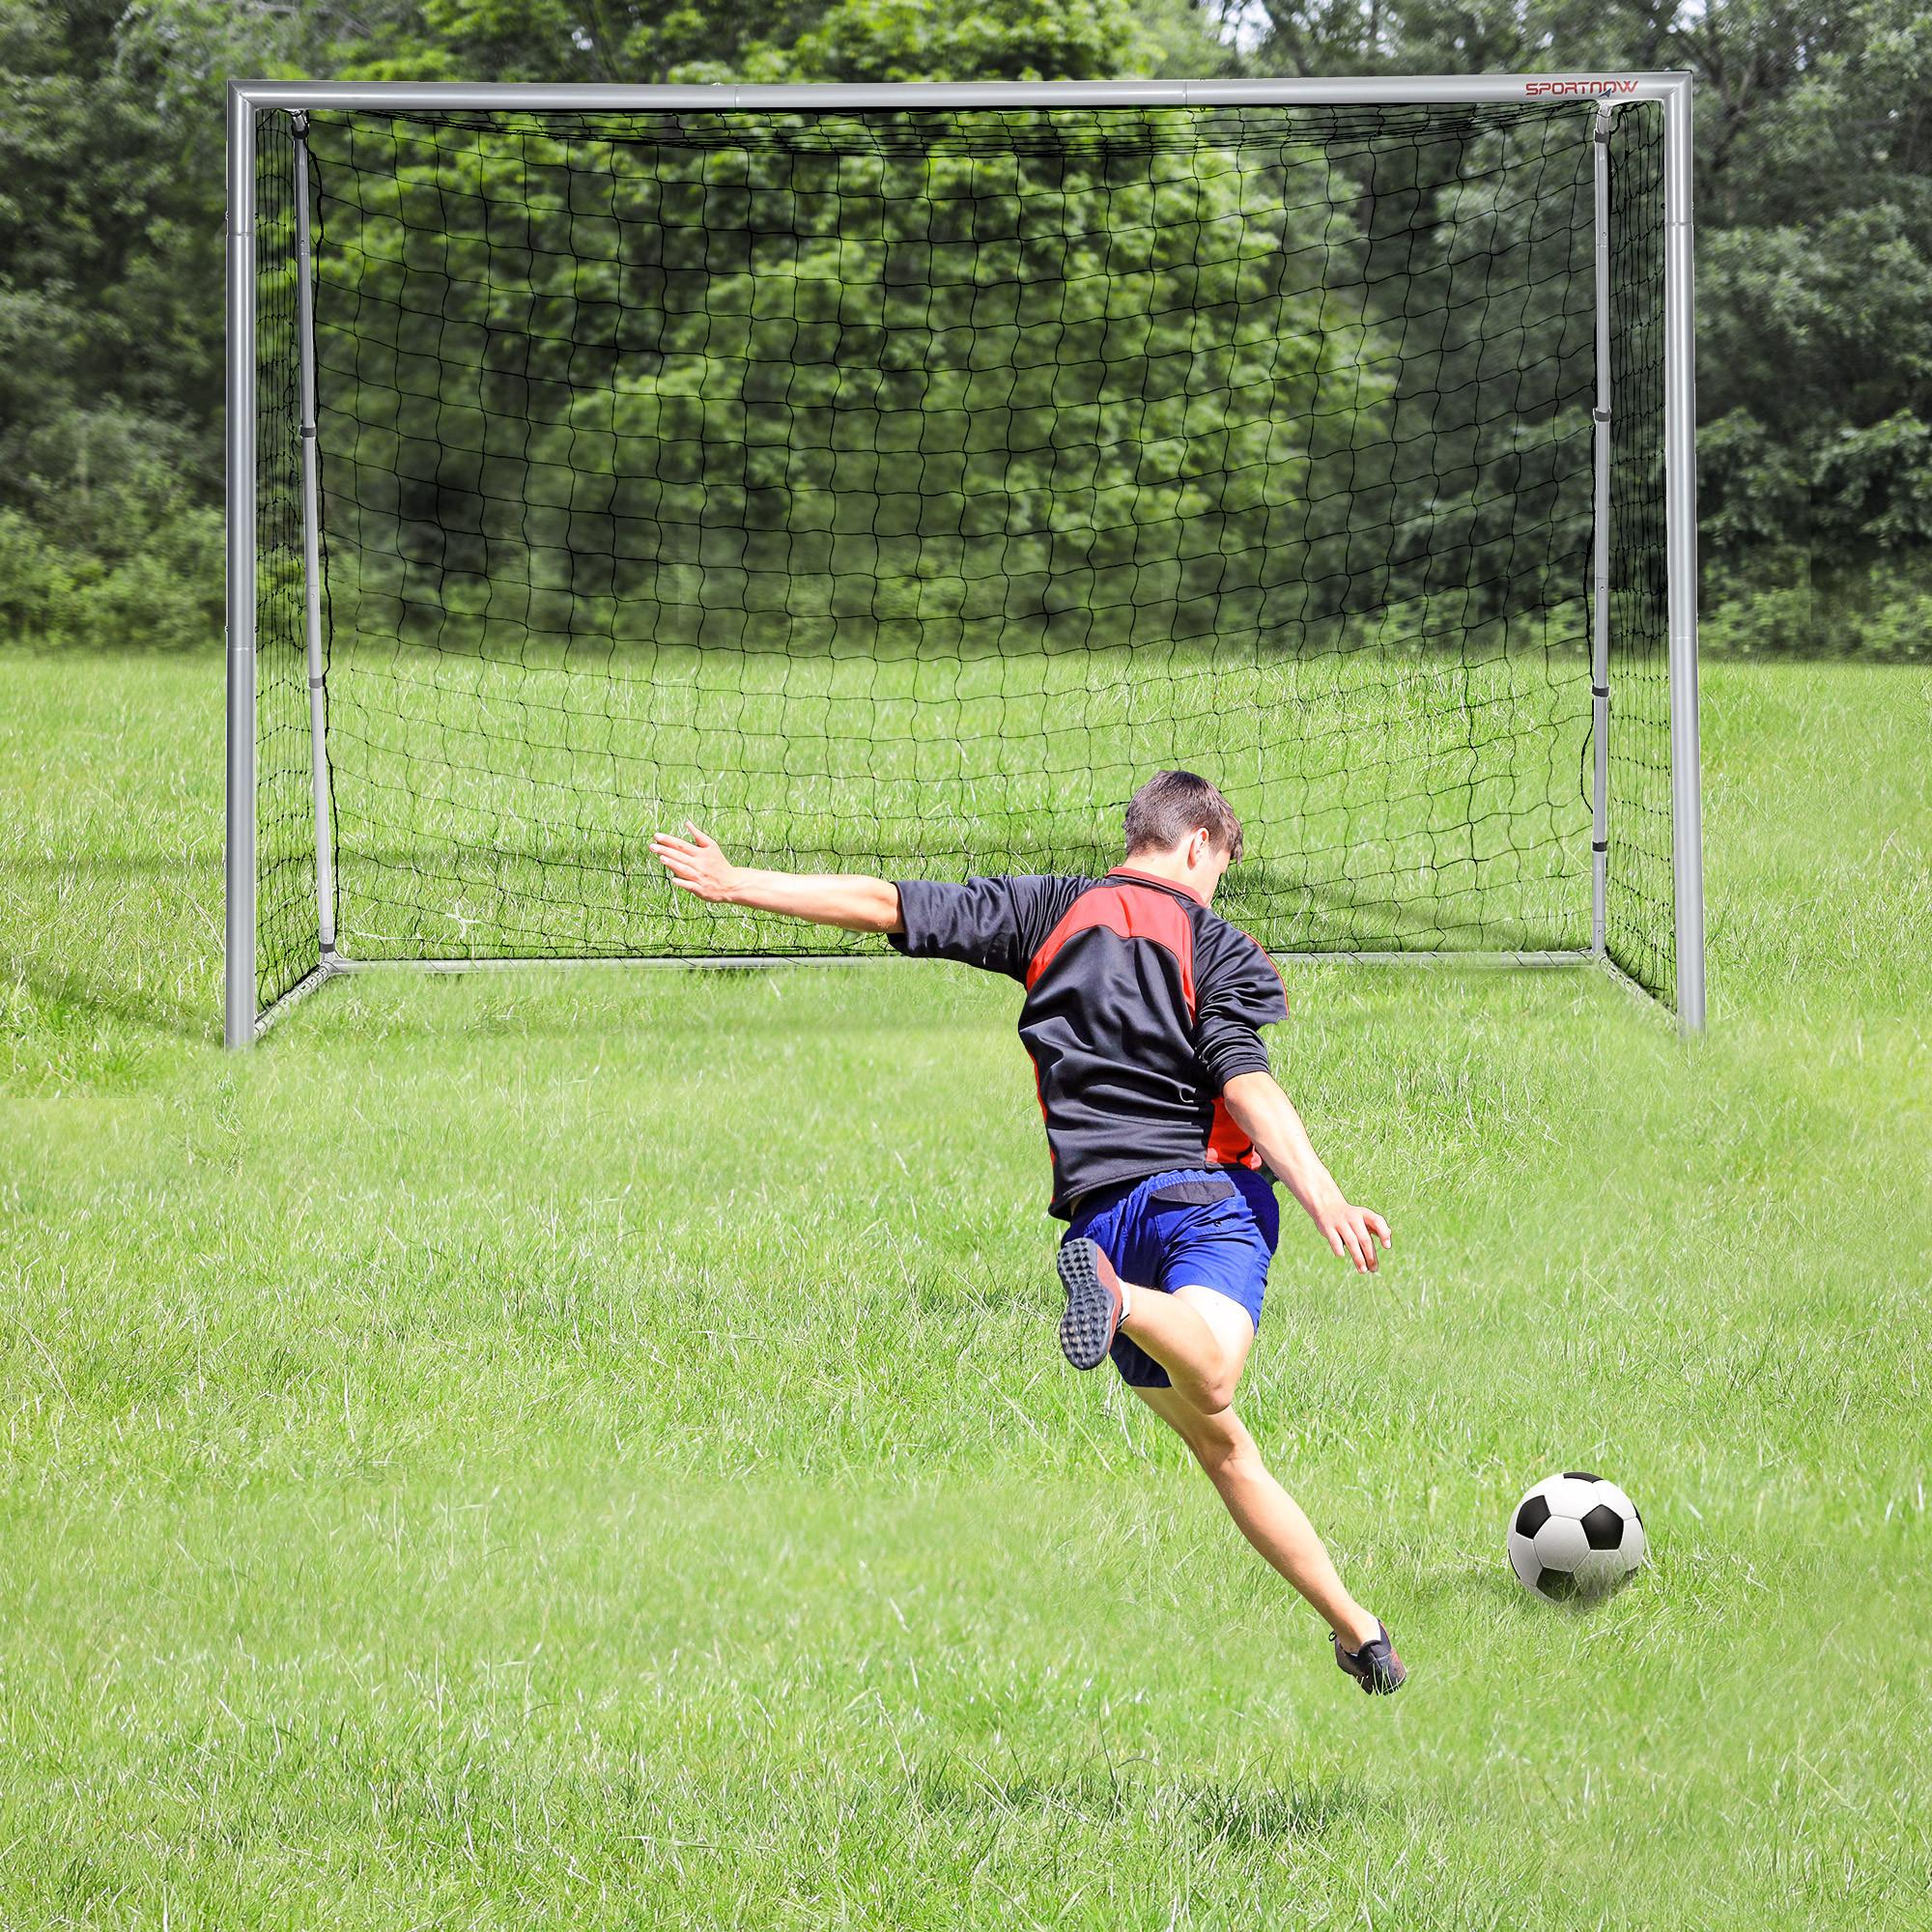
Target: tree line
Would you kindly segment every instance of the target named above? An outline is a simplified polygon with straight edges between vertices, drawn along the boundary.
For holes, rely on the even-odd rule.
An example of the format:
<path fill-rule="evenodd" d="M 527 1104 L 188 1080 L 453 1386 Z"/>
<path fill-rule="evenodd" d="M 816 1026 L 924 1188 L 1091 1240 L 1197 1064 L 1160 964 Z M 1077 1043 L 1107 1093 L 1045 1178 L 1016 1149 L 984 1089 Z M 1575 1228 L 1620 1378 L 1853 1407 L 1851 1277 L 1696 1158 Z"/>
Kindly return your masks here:
<path fill-rule="evenodd" d="M 221 0 L 0 0 L 0 636 L 200 644 L 219 631 L 222 207 L 221 86 L 231 73 L 366 78 L 677 81 L 1023 78 L 1689 67 L 1698 74 L 1699 435 L 1706 642 L 1731 650 L 1842 649 L 1886 656 L 1925 655 L 1932 627 L 1932 25 L 1909 0 L 1834 8 L 1726 0 L 1694 11 L 1545 0 L 1502 6 L 1159 0 L 753 0 L 717 12 L 668 0 L 371 0 L 259 5 Z"/>

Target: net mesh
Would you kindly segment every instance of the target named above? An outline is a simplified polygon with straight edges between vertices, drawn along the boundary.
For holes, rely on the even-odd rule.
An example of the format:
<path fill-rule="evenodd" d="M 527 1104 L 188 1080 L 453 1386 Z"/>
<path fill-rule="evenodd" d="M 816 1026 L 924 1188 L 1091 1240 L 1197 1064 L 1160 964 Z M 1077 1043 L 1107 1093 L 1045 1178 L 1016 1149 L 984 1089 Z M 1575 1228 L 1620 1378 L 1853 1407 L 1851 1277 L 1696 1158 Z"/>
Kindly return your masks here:
<path fill-rule="evenodd" d="M 879 944 L 677 895 L 647 853 L 650 833 L 694 818 L 750 865 L 945 877 L 1007 870 L 1099 871 L 1118 860 L 1124 800 L 1153 769 L 1184 766 L 1219 782 L 1245 822 L 1247 854 L 1216 904 L 1276 952 L 1585 949 L 1590 939 L 1588 751 L 1594 297 L 1589 110 L 1546 105 L 749 114 L 314 114 L 309 125 L 339 931 L 345 952 L 370 958 L 742 955 L 870 950 Z M 1618 958 L 1661 991 L 1669 974 L 1668 839 L 1660 889 L 1650 818 L 1669 801 L 1633 702 L 1619 711 L 1612 821 Z M 1649 666 L 1643 584 L 1662 582 L 1662 512 L 1637 430 L 1619 432 L 1616 665 Z M 313 840 L 279 799 L 289 872 L 262 901 L 264 999 L 314 956 L 313 923 L 269 913 L 313 891 Z M 1620 286 L 1627 314 L 1651 300 L 1638 232 L 1662 220 L 1633 185 Z M 309 748 L 271 702 L 264 631 L 264 745 L 306 784 Z"/>
<path fill-rule="evenodd" d="M 300 381 L 294 139 L 286 113 L 263 113 L 256 116 L 255 298 L 256 301 L 256 768 L 257 989 L 264 1009 L 294 988 L 321 961 L 317 911 L 317 861 L 307 673 L 300 442 Z"/>
<path fill-rule="evenodd" d="M 1605 899 L 1605 946 L 1611 959 L 1634 980 L 1674 1007 L 1676 994 L 1664 506 L 1663 134 L 1662 103 L 1644 102 L 1622 107 L 1612 121 L 1610 145 L 1611 541 L 1609 656 L 1609 846 Z"/>

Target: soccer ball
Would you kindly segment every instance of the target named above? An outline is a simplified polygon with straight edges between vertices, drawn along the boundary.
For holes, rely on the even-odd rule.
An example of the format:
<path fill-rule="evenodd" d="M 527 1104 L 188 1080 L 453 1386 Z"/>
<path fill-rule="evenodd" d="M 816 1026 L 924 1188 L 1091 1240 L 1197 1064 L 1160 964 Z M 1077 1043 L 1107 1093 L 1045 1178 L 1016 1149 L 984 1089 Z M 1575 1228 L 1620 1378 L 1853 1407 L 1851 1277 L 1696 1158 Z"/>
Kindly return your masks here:
<path fill-rule="evenodd" d="M 1512 1516 L 1507 1541 L 1510 1564 L 1522 1586 L 1549 1601 L 1604 1598 L 1621 1586 L 1645 1559 L 1646 1537 L 1639 1512 L 1619 1487 L 1589 1472 L 1574 1471 L 1545 1479 L 1528 1491 Z"/>

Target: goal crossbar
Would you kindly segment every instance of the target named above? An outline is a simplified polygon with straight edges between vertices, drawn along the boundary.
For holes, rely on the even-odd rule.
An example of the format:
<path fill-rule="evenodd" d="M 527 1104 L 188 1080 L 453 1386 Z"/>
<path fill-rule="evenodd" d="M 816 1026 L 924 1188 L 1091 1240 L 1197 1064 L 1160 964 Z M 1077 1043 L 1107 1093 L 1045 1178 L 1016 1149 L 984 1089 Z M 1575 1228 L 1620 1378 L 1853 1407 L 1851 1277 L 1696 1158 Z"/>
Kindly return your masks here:
<path fill-rule="evenodd" d="M 621 84 L 335 82 L 239 80 L 230 83 L 231 113 L 258 108 L 311 109 L 473 108 L 534 111 L 907 109 L 937 108 L 1415 104 L 1572 99 L 1689 101 L 1692 78 L 1688 71 L 1174 80 L 639 85 Z"/>
<path fill-rule="evenodd" d="M 1691 181 L 1691 79 L 1683 71 L 1250 80 L 666 86 L 234 81 L 227 94 L 227 362 L 225 1040 L 244 1046 L 285 1007 L 332 976 L 383 963 L 347 957 L 334 947 L 319 638 L 322 562 L 319 556 L 306 173 L 300 177 L 304 596 L 315 757 L 319 963 L 265 1009 L 257 976 L 257 597 L 258 441 L 256 417 L 257 114 L 421 110 L 441 113 L 778 113 L 1309 106 L 1329 107 L 1572 102 L 1584 109 L 1655 101 L 1662 110 L 1662 476 L 1668 688 L 1668 829 L 1676 1016 L 1688 1032 L 1705 1025 L 1704 928 L 1696 648 L 1696 527 Z M 1439 952 L 1341 949 L 1281 957 L 1413 963 L 1550 965 L 1603 962 L 1607 719 L 1602 638 L 1606 590 L 1605 472 L 1608 460 L 1603 161 L 1598 161 L 1596 641 L 1591 654 L 1594 752 L 1591 944 L 1586 948 L 1452 949 Z M 644 962 L 735 967 L 764 963 L 749 952 Z M 420 959 L 410 963 L 440 970 L 497 961 Z"/>

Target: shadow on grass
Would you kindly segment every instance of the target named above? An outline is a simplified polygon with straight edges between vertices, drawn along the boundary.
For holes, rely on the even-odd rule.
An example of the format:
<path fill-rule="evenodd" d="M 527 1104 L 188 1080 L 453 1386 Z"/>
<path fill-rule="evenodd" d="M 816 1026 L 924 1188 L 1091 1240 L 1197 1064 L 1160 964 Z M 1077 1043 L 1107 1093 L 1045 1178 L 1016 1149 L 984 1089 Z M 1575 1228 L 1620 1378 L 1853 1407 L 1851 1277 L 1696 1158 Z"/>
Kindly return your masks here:
<path fill-rule="evenodd" d="M 1464 1609 L 1485 1608 L 1495 1614 L 1529 1605 L 1530 1599 L 1505 1564 L 1470 1563 L 1462 1567 L 1441 1569 L 1419 1580 L 1414 1593 L 1453 1604 Z"/>
<path fill-rule="evenodd" d="M 1163 1816 L 1186 1821 L 1204 1841 L 1238 1848 L 1263 1848 L 1317 1840 L 1339 1831 L 1366 1829 L 1380 1833 L 1401 1826 L 1405 1809 L 1399 1801 L 1348 1780 L 1323 1783 L 1288 1775 L 1275 1781 L 1259 1776 L 1165 1780 L 1149 1776 L 1132 1761 L 1064 1773 L 996 1772 L 954 1759 L 942 1768 L 922 1770 L 913 1780 L 915 1803 L 931 1817 L 949 1819 L 1068 1815 L 1095 1825 Z"/>
<path fill-rule="evenodd" d="M 57 880 L 80 875 L 118 879 L 152 878 L 174 882 L 185 899 L 193 895 L 197 873 L 205 877 L 210 864 L 218 868 L 219 858 L 204 863 L 185 860 L 181 853 L 157 850 L 144 853 L 63 853 L 56 855 L 10 853 L 5 860 L 8 874 L 18 879 Z"/>
<path fill-rule="evenodd" d="M 189 852 L 139 839 L 140 827 L 129 822 L 136 838 L 119 849 L 8 850 L 0 859 L 0 868 L 18 888 L 19 905 L 39 917 L 0 923 L 0 982 L 22 985 L 38 1009 L 31 1030 L 50 1034 L 99 1023 L 203 1043 L 218 1038 L 218 962 L 210 958 L 209 919 L 218 933 L 220 912 L 208 910 L 209 867 Z"/>
<path fill-rule="evenodd" d="M 192 1043 L 214 1043 L 220 1037 L 220 1014 L 212 990 L 208 1005 L 172 993 L 116 982 L 104 977 L 55 968 L 31 957 L 21 958 L 0 950 L 0 980 L 23 984 L 44 1015 L 37 1030 L 46 1031 L 48 1022 L 70 1014 L 141 1031 L 165 1034 Z"/>
<path fill-rule="evenodd" d="M 1412 1598 L 1430 1603 L 1439 1614 L 1464 1618 L 1487 1616 L 1489 1628 L 1516 1627 L 1553 1616 L 1575 1622 L 1612 1612 L 1622 1594 L 1556 1600 L 1530 1594 L 1504 1564 L 1472 1563 L 1459 1568 L 1443 1568 L 1416 1579 L 1408 1588 Z"/>
<path fill-rule="evenodd" d="M 1181 1801 L 1205 1838 L 1237 1847 L 1264 1847 L 1322 1838 L 1338 1830 L 1360 1829 L 1382 1834 L 1402 1826 L 1404 1808 L 1398 1801 L 1347 1780 L 1322 1785 L 1292 1778 L 1278 1788 L 1253 1780 L 1210 1781 L 1180 1787 Z"/>

